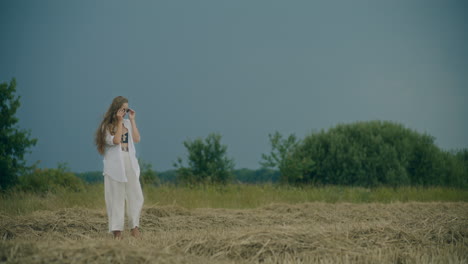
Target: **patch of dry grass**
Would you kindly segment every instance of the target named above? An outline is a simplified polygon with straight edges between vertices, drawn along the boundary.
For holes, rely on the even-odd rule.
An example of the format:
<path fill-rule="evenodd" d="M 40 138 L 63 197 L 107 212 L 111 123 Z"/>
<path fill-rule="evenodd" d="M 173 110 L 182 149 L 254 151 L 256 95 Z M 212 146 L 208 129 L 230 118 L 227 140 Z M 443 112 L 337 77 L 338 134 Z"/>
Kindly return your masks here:
<path fill-rule="evenodd" d="M 146 206 L 143 211 L 141 225 L 142 239 L 133 239 L 126 230 L 123 241 L 115 241 L 107 231 L 107 219 L 104 210 L 76 208 L 63 209 L 52 211 L 39 211 L 24 215 L 0 215 L 0 262 L 13 263 L 243 263 L 468 263 L 468 203 L 370 203 L 364 204 L 315 202 L 296 204 L 276 203 L 253 209 L 188 209 L 177 206 Z"/>

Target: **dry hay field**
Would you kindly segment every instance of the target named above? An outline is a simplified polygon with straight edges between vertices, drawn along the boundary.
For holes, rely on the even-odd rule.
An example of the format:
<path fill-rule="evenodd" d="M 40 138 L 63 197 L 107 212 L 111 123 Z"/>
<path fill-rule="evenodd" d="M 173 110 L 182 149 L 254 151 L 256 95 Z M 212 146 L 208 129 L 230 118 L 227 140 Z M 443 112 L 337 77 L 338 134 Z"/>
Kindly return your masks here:
<path fill-rule="evenodd" d="M 37 211 L 26 215 L 14 216 L 0 215 L 0 262 L 13 263 L 468 263 L 468 203 L 421 203 L 415 202 L 399 203 L 330 203 L 315 202 L 298 204 L 273 204 L 253 209 L 187 209 L 177 206 L 147 206 L 143 209 L 141 227 L 142 239 L 130 238 L 128 230 L 124 233 L 125 237 L 120 241 L 113 240 L 107 229 L 107 218 L 104 210 L 93 210 L 81 208 L 70 208 L 53 211 Z"/>

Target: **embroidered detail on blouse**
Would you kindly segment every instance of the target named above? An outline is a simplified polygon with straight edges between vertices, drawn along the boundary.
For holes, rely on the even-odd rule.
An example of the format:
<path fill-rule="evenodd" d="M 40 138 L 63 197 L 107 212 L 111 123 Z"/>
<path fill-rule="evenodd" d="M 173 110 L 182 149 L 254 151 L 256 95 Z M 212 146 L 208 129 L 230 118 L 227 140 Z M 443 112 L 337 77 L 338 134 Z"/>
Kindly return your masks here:
<path fill-rule="evenodd" d="M 123 133 L 121 139 L 121 143 L 128 143 L 128 132 L 124 134 Z"/>
<path fill-rule="evenodd" d="M 128 132 L 124 133 L 126 134 L 122 134 L 121 139 L 122 146 L 121 147 L 122 151 L 128 152 L 129 151 L 128 144 Z"/>

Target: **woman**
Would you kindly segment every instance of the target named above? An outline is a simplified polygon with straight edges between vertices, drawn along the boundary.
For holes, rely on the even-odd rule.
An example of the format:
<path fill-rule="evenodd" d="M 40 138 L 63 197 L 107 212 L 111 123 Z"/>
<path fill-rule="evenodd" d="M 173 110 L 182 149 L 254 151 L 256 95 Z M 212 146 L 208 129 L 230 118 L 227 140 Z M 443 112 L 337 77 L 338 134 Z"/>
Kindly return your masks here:
<path fill-rule="evenodd" d="M 144 200 L 141 187 L 139 180 L 140 170 L 136 155 L 134 144 L 140 142 L 140 135 L 135 120 L 136 112 L 128 107 L 128 100 L 121 96 L 114 98 L 101 123 L 96 133 L 95 141 L 99 153 L 104 156 L 104 173 L 105 199 L 109 225 L 109 232 L 113 232 L 114 238 L 121 239 L 124 228 L 124 211 L 126 202 L 127 219 L 132 236 L 139 237 L 140 233 L 138 228 L 140 215 Z M 123 119 L 128 112 L 129 119 Z"/>

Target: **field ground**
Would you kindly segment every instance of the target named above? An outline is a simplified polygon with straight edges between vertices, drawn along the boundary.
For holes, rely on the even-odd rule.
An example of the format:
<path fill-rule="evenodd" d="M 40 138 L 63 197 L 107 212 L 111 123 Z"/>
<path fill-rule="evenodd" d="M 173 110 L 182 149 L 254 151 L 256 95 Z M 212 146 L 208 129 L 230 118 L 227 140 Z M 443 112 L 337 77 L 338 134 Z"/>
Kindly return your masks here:
<path fill-rule="evenodd" d="M 133 239 L 126 230 L 123 241 L 113 240 L 107 230 L 107 219 L 104 209 L 77 207 L 35 211 L 19 214 L 0 212 L 0 262 L 13 263 L 468 263 L 468 202 L 395 202 L 385 203 L 308 202 L 304 203 L 272 203 L 251 209 L 188 208 L 177 205 L 145 205 L 142 214 L 141 228 L 142 239 Z"/>

